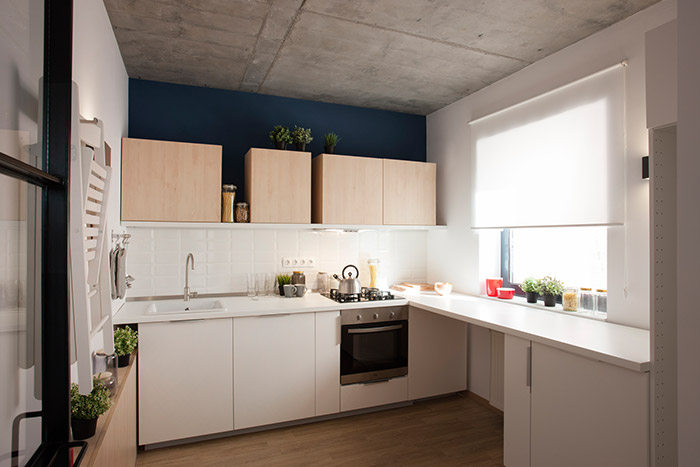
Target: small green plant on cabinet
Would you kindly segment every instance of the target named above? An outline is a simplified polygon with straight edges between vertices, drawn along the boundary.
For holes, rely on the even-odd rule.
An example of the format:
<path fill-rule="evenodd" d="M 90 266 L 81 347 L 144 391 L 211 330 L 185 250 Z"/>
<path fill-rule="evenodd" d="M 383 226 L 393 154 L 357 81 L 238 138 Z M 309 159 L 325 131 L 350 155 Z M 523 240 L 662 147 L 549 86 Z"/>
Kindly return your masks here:
<path fill-rule="evenodd" d="M 291 276 L 287 274 L 279 274 L 281 275 L 277 275 L 277 281 L 279 286 L 282 286 L 287 284 L 291 284 Z"/>
<path fill-rule="evenodd" d="M 275 125 L 272 131 L 270 131 L 269 136 L 273 143 L 288 143 L 292 142 L 289 128 L 281 125 Z"/>
<path fill-rule="evenodd" d="M 291 134 L 292 142 L 296 144 L 307 144 L 312 142 L 313 138 L 311 135 L 311 128 L 306 129 L 302 127 L 299 127 L 295 125 L 294 129 Z"/>
<path fill-rule="evenodd" d="M 342 139 L 336 133 L 332 132 L 331 132 L 325 135 L 325 146 L 329 147 L 336 146 L 338 142 Z"/>
<path fill-rule="evenodd" d="M 117 328 L 114 332 L 114 348 L 118 356 L 126 356 L 131 354 L 135 350 L 138 340 L 137 335 L 137 331 L 133 330 L 128 326 L 124 328 Z"/>
<path fill-rule="evenodd" d="M 536 279 L 532 277 L 527 277 L 529 278 L 524 279 L 520 287 L 524 292 L 529 293 L 540 293 L 541 284 L 539 279 Z"/>
<path fill-rule="evenodd" d="M 540 280 L 540 288 L 539 293 L 545 296 L 558 296 L 562 294 L 564 290 L 564 286 L 562 282 L 551 276 L 546 276 Z"/>
<path fill-rule="evenodd" d="M 78 384 L 71 383 L 70 394 L 71 415 L 73 419 L 85 420 L 90 420 L 95 419 L 104 413 L 111 407 L 112 403 L 109 390 L 98 378 L 93 378 L 93 390 L 87 395 L 82 395 L 79 391 Z"/>

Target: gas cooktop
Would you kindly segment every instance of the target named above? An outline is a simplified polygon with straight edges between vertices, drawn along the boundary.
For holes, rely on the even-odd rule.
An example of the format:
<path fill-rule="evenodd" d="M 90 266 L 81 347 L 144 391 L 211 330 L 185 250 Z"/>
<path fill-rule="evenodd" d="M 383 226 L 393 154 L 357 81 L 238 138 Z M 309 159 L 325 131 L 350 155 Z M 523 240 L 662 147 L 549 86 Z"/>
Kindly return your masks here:
<path fill-rule="evenodd" d="M 333 289 L 328 293 L 321 294 L 324 296 L 340 303 L 360 302 L 381 301 L 398 299 L 388 291 L 375 288 L 362 287 L 360 294 L 351 294 L 339 293 L 337 289 Z"/>

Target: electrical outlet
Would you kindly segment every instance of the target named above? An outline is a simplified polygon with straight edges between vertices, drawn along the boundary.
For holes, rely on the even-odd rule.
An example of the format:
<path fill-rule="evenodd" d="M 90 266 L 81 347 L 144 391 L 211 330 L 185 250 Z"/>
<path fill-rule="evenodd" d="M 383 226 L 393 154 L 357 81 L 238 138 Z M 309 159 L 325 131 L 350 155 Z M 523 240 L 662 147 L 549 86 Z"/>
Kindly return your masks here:
<path fill-rule="evenodd" d="M 282 268 L 311 268 L 315 267 L 316 263 L 315 258 L 311 257 L 282 257 Z"/>

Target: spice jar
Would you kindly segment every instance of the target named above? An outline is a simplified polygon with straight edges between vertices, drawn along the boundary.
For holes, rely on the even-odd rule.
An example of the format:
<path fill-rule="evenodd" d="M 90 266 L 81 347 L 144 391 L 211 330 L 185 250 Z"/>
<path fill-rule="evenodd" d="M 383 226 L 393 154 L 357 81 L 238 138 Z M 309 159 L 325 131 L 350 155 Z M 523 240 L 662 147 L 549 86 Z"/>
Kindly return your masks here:
<path fill-rule="evenodd" d="M 304 286 L 306 282 L 306 278 L 305 275 L 303 271 L 293 271 L 292 278 L 292 282 L 290 282 L 294 285 L 300 284 L 304 284 Z"/>
<path fill-rule="evenodd" d="M 607 314 L 607 289 L 597 289 L 596 300 L 596 306 L 595 308 L 596 314 Z"/>
<path fill-rule="evenodd" d="M 595 295 L 591 288 L 581 287 L 579 295 L 579 307 L 581 312 L 588 313 L 593 313 L 595 310 Z"/>
<path fill-rule="evenodd" d="M 249 210 L 248 203 L 244 202 L 236 203 L 235 218 L 235 223 L 250 223 Z"/>
<path fill-rule="evenodd" d="M 222 185 L 222 197 L 221 218 L 221 222 L 230 223 L 234 222 L 234 206 L 235 194 L 237 187 L 234 185 Z"/>
<path fill-rule="evenodd" d="M 564 311 L 578 311 L 578 292 L 577 288 L 568 287 L 564 289 L 562 296 L 562 307 Z"/>

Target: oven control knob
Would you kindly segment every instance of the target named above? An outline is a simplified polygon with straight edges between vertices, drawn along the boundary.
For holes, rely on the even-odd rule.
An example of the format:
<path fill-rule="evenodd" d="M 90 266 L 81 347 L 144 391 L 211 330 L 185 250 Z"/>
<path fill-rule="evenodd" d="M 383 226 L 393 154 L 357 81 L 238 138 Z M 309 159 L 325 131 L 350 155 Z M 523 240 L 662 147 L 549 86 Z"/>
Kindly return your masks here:
<path fill-rule="evenodd" d="M 390 312 L 389 316 L 390 318 L 394 318 L 396 314 L 396 313 L 392 311 L 393 312 Z"/>
<path fill-rule="evenodd" d="M 359 313 L 356 318 L 358 321 L 362 319 L 362 317 Z"/>
<path fill-rule="evenodd" d="M 373 314 L 374 319 L 379 319 L 379 315 L 380 316 L 378 313 L 374 313 L 374 316 Z"/>

